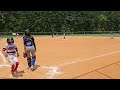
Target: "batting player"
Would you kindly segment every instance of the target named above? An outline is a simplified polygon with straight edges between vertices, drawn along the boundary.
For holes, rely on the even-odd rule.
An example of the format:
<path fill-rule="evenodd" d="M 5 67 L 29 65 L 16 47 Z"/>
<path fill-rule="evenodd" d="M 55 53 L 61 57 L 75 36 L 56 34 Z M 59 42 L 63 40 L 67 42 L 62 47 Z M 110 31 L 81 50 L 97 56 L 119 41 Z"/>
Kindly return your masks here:
<path fill-rule="evenodd" d="M 28 68 L 28 69 L 35 70 L 35 67 L 34 67 L 36 59 L 36 53 L 35 55 L 36 49 L 36 45 L 34 39 L 34 38 L 31 34 L 28 28 L 27 30 L 26 28 L 25 32 L 25 36 L 23 36 L 24 48 L 24 54 L 25 52 L 27 56 Z M 32 53 L 32 58 L 31 56 Z"/>
<path fill-rule="evenodd" d="M 8 61 L 10 62 L 11 68 L 11 73 L 13 77 L 16 76 L 18 71 L 17 70 L 19 63 L 17 58 L 19 55 L 17 47 L 14 43 L 14 39 L 11 37 L 9 38 L 7 38 L 7 43 L 3 48 L 2 53 L 6 56 L 4 57 L 8 57 Z"/>

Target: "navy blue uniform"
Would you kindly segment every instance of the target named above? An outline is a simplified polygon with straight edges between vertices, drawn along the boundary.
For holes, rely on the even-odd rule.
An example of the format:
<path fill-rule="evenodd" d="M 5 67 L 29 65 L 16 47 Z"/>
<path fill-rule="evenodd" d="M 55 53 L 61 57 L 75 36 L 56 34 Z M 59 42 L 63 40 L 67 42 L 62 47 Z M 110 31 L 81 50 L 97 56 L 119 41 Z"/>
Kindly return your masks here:
<path fill-rule="evenodd" d="M 25 36 L 23 38 L 23 42 L 26 47 L 26 51 L 28 53 L 27 51 L 32 51 L 36 50 L 36 45 L 34 39 L 34 37 L 32 36 L 29 37 Z M 36 54 L 34 57 L 33 55 L 31 59 L 31 57 L 27 57 L 28 65 L 28 66 L 32 68 L 32 66 L 34 66 L 36 58 Z"/>
<path fill-rule="evenodd" d="M 27 38 L 25 35 L 23 38 L 24 45 L 27 47 L 35 45 L 34 46 L 36 51 L 36 46 L 34 41 L 34 37 L 32 36 L 29 37 L 31 38 Z"/>

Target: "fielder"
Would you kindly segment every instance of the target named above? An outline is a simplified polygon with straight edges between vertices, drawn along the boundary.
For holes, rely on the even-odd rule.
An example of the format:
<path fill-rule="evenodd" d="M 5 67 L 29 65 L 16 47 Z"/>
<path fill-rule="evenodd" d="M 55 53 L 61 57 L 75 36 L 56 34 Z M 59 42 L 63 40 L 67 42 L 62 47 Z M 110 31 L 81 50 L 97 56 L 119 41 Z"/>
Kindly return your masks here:
<path fill-rule="evenodd" d="M 18 38 L 19 37 L 19 33 L 17 31 L 16 33 L 16 37 Z"/>
<path fill-rule="evenodd" d="M 26 29 L 25 32 L 25 36 L 23 36 L 24 49 L 24 53 L 23 54 L 25 59 L 27 56 L 28 68 L 28 69 L 33 70 L 31 71 L 35 70 L 35 69 L 34 65 L 35 67 L 36 56 L 35 51 L 36 53 L 36 45 L 34 39 L 34 37 L 33 37 L 28 29 Z M 32 59 L 31 57 L 32 54 Z"/>
<path fill-rule="evenodd" d="M 113 34 L 112 30 L 111 32 L 110 30 L 110 39 L 114 39 Z"/>
<path fill-rule="evenodd" d="M 57 36 L 58 38 L 58 33 L 56 34 Z"/>
<path fill-rule="evenodd" d="M 8 61 L 10 62 L 11 68 L 11 74 L 14 78 L 17 74 L 19 72 L 17 70 L 19 63 L 17 58 L 19 55 L 19 53 L 17 47 L 14 43 L 14 39 L 11 37 L 12 38 L 7 38 L 7 43 L 3 48 L 2 53 L 6 56 L 4 57 L 8 57 Z M 16 54 L 17 54 L 17 55 L 16 56 Z"/>
<path fill-rule="evenodd" d="M 54 38 L 54 33 L 52 33 L 52 38 Z"/>
<path fill-rule="evenodd" d="M 66 33 L 64 33 L 64 40 L 66 37 Z"/>

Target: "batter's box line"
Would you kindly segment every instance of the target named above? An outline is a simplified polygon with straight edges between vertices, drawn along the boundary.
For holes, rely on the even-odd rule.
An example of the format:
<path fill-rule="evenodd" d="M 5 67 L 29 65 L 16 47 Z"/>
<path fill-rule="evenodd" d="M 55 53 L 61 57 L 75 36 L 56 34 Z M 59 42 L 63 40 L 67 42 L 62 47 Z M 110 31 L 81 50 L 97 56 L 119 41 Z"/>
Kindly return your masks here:
<path fill-rule="evenodd" d="M 0 64 L 0 67 L 11 67 L 11 65 L 7 64 Z M 20 64 L 19 66 L 21 66 Z"/>
<path fill-rule="evenodd" d="M 0 67 L 11 67 L 11 65 L 5 64 L 0 64 Z"/>

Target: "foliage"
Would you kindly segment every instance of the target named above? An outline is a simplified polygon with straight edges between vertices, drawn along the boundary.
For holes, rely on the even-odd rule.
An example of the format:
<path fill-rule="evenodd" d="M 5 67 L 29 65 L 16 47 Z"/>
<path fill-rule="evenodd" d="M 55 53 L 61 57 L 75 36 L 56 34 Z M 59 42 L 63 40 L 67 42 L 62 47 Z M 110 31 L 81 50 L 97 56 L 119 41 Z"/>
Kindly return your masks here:
<path fill-rule="evenodd" d="M 0 32 L 22 32 L 26 29 L 28 28 L 33 32 L 69 32 L 87 31 L 119 31 L 120 29 L 120 11 L 0 11 Z"/>

